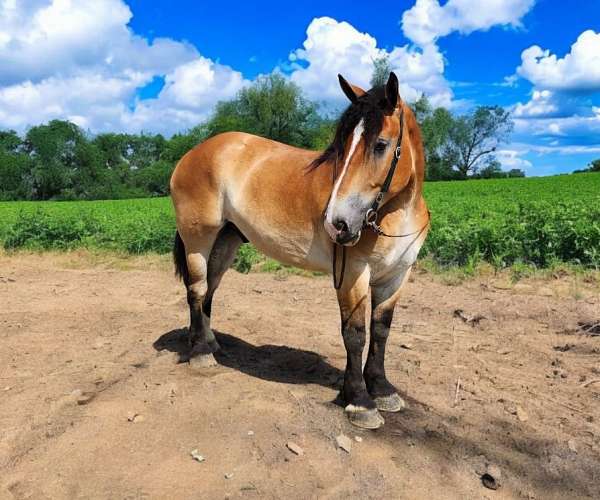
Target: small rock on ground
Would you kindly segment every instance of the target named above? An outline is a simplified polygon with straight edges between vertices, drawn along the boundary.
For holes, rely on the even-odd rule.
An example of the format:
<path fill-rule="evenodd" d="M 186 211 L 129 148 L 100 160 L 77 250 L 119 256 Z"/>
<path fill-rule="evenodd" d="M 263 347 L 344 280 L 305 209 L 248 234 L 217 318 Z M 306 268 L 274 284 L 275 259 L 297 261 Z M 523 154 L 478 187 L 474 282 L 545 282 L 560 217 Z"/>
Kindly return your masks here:
<path fill-rule="evenodd" d="M 526 422 L 529 418 L 528 414 L 527 413 L 522 407 L 518 406 L 516 408 L 516 414 L 518 419 L 522 422 Z"/>
<path fill-rule="evenodd" d="M 352 452 L 351 451 L 352 443 L 349 437 L 343 434 L 341 434 L 336 437 L 336 440 L 337 446 L 348 453 Z"/>
<path fill-rule="evenodd" d="M 300 456 L 304 455 L 304 451 L 300 446 L 293 442 L 290 441 L 286 443 L 286 447 L 295 454 Z"/>
<path fill-rule="evenodd" d="M 197 449 L 195 449 L 191 451 L 191 455 L 193 459 L 199 462 L 201 462 L 205 461 L 205 457 L 200 454 Z"/>

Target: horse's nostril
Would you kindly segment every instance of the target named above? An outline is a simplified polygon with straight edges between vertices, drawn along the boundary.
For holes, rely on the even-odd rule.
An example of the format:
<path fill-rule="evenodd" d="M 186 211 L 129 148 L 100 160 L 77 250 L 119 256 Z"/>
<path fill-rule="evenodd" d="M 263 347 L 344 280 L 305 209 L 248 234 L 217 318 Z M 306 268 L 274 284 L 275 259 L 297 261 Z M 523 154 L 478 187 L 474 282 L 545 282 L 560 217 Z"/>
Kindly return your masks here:
<path fill-rule="evenodd" d="M 336 220 L 334 223 L 334 227 L 340 232 L 347 232 L 348 230 L 348 226 L 345 221 L 341 220 Z"/>

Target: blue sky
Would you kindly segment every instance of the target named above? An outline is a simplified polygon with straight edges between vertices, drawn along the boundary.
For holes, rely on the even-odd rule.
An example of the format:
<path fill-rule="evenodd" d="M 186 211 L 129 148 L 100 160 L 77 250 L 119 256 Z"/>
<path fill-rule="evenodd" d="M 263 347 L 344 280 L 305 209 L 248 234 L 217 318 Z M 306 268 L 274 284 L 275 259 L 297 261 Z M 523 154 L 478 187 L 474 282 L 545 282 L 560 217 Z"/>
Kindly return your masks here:
<path fill-rule="evenodd" d="M 90 131 L 120 130 L 170 133 L 185 129 L 207 118 L 218 100 L 227 99 L 260 75 L 279 70 L 300 86 L 308 97 L 321 103 L 325 109 L 337 109 L 345 104 L 335 77 L 339 71 L 356 84 L 367 85 L 374 57 L 387 53 L 400 80 L 402 96 L 410 101 L 425 92 L 435 104 L 447 106 L 460 114 L 479 104 L 501 104 L 512 111 L 516 127 L 510 143 L 503 146 L 498 156 L 505 168 L 524 168 L 530 176 L 572 171 L 600 156 L 600 2 L 588 0 L 430 0 L 378 2 L 376 7 L 356 8 L 353 3 L 337 1 L 225 3 L 182 0 L 159 2 L 135 0 L 2 0 L 0 8 L 0 126 L 24 131 L 28 126 L 54 118 L 69 118 Z"/>

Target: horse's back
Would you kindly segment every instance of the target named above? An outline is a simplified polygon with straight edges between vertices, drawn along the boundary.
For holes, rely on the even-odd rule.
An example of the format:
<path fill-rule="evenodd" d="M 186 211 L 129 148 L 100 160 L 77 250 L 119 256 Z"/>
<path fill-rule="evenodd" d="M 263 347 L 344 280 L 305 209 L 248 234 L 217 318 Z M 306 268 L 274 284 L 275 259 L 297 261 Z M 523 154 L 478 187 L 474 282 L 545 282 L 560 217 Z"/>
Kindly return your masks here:
<path fill-rule="evenodd" d="M 238 181 L 252 171 L 259 170 L 268 177 L 279 174 L 282 167 L 308 164 L 317 153 L 287 145 L 279 142 L 243 132 L 226 132 L 214 136 L 199 144 L 184 155 L 175 168 L 171 180 L 171 191 L 176 197 L 179 192 L 192 191 L 200 187 L 215 187 L 222 186 L 231 181 Z"/>
<path fill-rule="evenodd" d="M 178 163 L 172 175 L 170 185 L 172 198 L 178 218 L 185 212 L 205 212 L 216 222 L 222 222 L 228 211 L 239 213 L 255 207 L 263 213 L 283 203 L 303 204 L 305 209 L 309 200 L 303 198 L 321 198 L 310 185 L 315 174 L 307 175 L 306 167 L 319 153 L 291 146 L 272 140 L 242 132 L 227 132 L 209 138 L 186 153 Z"/>

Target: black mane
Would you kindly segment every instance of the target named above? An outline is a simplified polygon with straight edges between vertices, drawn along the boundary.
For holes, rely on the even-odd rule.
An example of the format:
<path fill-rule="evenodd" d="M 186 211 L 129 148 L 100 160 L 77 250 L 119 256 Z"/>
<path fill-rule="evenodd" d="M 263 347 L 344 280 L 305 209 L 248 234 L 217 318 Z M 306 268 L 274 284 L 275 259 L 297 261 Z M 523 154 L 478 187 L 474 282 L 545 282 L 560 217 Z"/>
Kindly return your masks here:
<path fill-rule="evenodd" d="M 360 97 L 345 110 L 338 122 L 335 135 L 331 144 L 324 150 L 322 154 L 309 164 L 308 169 L 312 170 L 327 162 L 332 161 L 336 162 L 342 159 L 344 155 L 345 146 L 348 139 L 362 118 L 364 125 L 365 153 L 373 150 L 373 145 L 380 133 L 383 125 L 383 117 L 388 106 L 385 94 L 385 86 L 378 86 L 373 88 Z"/>

